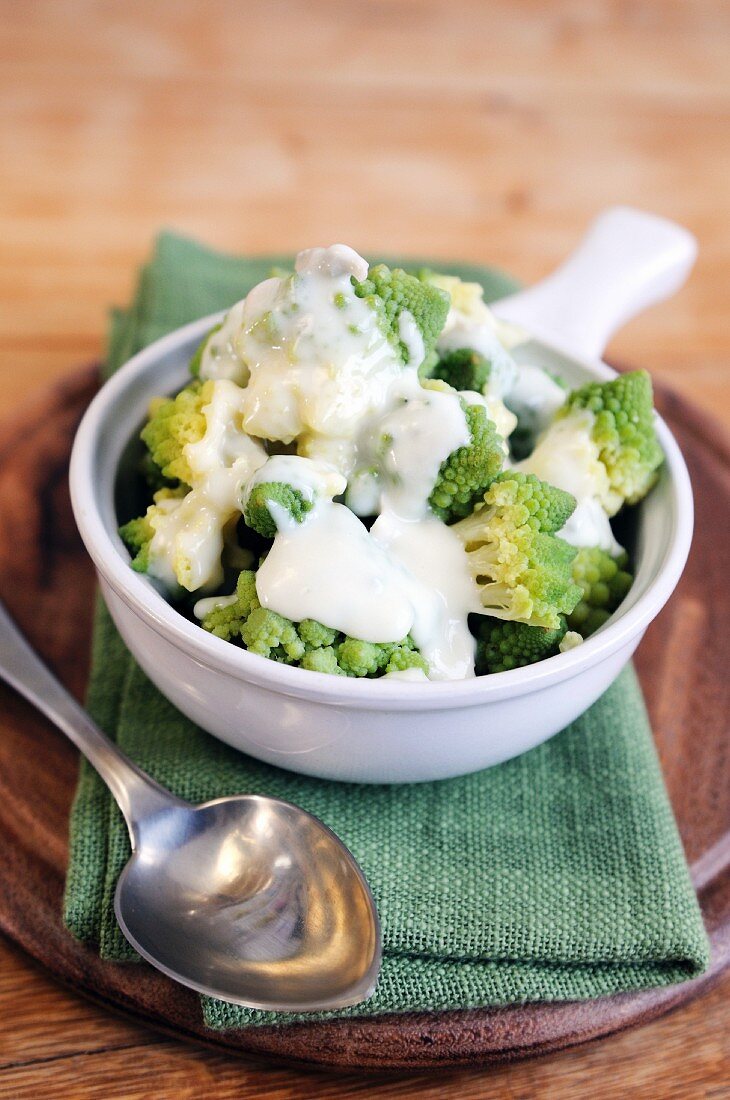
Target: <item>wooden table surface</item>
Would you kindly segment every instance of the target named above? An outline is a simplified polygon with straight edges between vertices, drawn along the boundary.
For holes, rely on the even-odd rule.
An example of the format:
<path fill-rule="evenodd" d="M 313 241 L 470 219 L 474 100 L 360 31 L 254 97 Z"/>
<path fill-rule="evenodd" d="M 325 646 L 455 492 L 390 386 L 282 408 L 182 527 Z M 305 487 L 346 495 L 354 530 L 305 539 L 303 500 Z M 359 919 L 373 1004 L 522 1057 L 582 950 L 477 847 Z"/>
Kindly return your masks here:
<path fill-rule="evenodd" d="M 343 240 L 364 251 L 409 252 L 497 263 L 530 281 L 547 272 L 571 248 L 592 216 L 606 205 L 624 201 L 678 219 L 697 234 L 701 251 L 695 273 L 681 295 L 629 324 L 611 346 L 611 354 L 646 366 L 730 424 L 728 289 L 730 285 L 730 7 L 725 0 L 472 0 L 156 0 L 24 0 L 0 0 L 0 177 L 0 369 L 6 414 L 37 386 L 102 353 L 107 306 L 125 302 L 155 230 L 169 225 L 227 249 L 252 253 Z M 315 1075 L 246 1063 L 176 1043 L 121 1021 L 60 989 L 12 947 L 0 943 L 0 1096 L 5 1097 L 403 1097 L 728 1097 L 728 981 L 688 1007 L 643 1029 L 533 1063 L 435 1078 L 371 1079 Z"/>

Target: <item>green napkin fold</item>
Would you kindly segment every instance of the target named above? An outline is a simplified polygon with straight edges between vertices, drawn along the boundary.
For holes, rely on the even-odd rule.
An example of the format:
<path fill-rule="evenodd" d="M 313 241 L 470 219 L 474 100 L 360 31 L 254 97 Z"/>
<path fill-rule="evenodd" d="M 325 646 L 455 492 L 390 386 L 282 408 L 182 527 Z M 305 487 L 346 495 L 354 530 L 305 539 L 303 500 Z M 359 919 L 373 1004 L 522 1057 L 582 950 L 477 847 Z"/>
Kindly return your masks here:
<path fill-rule="evenodd" d="M 378 986 L 371 1000 L 339 1014 L 351 1016 L 586 998 L 688 980 L 707 967 L 709 948 L 657 760 L 640 689 L 630 667 L 587 713 L 551 741 L 508 763 L 464 778 L 417 785 L 377 786 L 328 782 L 295 775 L 239 754 L 198 729 L 160 695 L 131 658 L 100 601 L 96 616 L 88 706 L 101 726 L 147 771 L 177 794 L 194 802 L 234 793 L 265 793 L 293 801 L 319 816 L 353 851 L 371 884 L 383 924 L 384 962 Z M 232 304 L 284 257 L 246 260 L 222 256 L 176 236 L 164 234 L 142 275 L 132 308 L 114 315 L 108 363 L 109 373 L 145 344 L 194 318 Z M 83 761 L 72 816 L 64 919 L 70 931 L 112 961 L 136 959 L 115 922 L 112 904 L 116 879 L 130 852 L 122 816 L 94 771 Z M 231 1028 L 296 1019 L 201 998 L 204 1019 L 211 1028 Z M 487 299 L 514 288 L 507 277 L 483 268 L 449 265 L 450 270 L 483 283 Z"/>

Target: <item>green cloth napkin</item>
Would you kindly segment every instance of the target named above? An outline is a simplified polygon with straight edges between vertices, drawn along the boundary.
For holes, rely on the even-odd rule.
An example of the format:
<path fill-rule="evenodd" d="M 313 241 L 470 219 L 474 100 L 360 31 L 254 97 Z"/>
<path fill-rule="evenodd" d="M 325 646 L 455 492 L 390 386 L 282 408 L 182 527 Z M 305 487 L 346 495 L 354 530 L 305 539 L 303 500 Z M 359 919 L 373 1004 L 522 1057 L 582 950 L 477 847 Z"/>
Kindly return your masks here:
<path fill-rule="evenodd" d="M 264 793 L 293 801 L 320 817 L 350 846 L 371 884 L 383 925 L 384 959 L 379 985 L 370 1001 L 340 1013 L 355 1016 L 585 998 L 683 981 L 698 975 L 708 964 L 708 944 L 656 757 L 640 690 L 630 667 L 587 713 L 552 740 L 519 758 L 471 776 L 428 784 L 385 786 L 342 784 L 298 776 L 239 754 L 198 729 L 161 696 L 132 660 L 101 601 L 96 616 L 88 706 L 101 726 L 147 771 L 177 794 L 194 802 L 234 793 Z M 219 255 L 168 233 L 160 237 L 130 310 L 114 316 L 108 368 L 111 372 L 143 345 L 189 320 L 233 303 L 267 273 L 274 259 L 241 260 Z M 130 852 L 122 816 L 94 771 L 83 762 L 71 822 L 64 919 L 70 931 L 112 961 L 136 959 L 115 922 L 112 905 L 116 879 Z M 233 1028 L 294 1019 L 202 998 L 203 1017 L 211 1028 Z M 485 269 L 450 265 L 450 269 L 482 282 L 489 298 L 513 288 L 509 279 Z"/>

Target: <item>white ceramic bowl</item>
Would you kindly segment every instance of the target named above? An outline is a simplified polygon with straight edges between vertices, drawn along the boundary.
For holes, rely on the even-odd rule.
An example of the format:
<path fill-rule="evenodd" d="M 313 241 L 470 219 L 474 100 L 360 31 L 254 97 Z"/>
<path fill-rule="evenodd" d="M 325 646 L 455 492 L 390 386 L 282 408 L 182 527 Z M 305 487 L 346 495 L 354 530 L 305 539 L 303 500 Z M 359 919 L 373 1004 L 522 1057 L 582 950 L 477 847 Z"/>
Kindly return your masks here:
<path fill-rule="evenodd" d="M 171 608 L 150 580 L 130 570 L 128 554 L 117 533 L 115 486 L 121 456 L 142 421 L 151 396 L 172 392 L 185 383 L 187 362 L 201 338 L 218 318 L 213 315 L 174 332 L 135 356 L 101 389 L 82 420 L 73 449 L 70 478 L 74 513 L 84 542 L 94 562 L 104 598 L 126 644 L 149 678 L 187 717 L 234 747 L 268 762 L 305 774 L 350 781 L 388 783 L 433 780 L 467 773 L 501 762 L 537 745 L 578 716 L 602 694 L 630 658 L 646 628 L 671 595 L 685 564 L 692 533 L 692 497 L 688 474 L 677 444 L 661 418 L 656 424 L 666 460 L 658 485 L 636 511 L 635 580 L 629 595 L 611 621 L 580 647 L 529 667 L 465 681 L 437 683 L 344 679 L 284 666 L 252 654 L 207 633 Z M 611 377 L 614 372 L 594 358 L 571 355 L 555 341 L 534 341 L 519 353 L 522 359 L 559 370 L 570 384 Z M 666 293 L 668 261 L 661 266 L 665 284 L 659 286 L 656 261 L 652 275 L 641 280 L 641 293 L 634 292 L 635 310 Z M 501 312 L 524 321 L 534 317 L 533 330 L 544 328 L 533 305 L 521 313 L 520 303 L 535 291 L 506 302 Z M 634 216 L 646 220 L 650 217 L 619 210 L 607 218 Z M 664 235 L 684 232 L 662 221 Z M 595 343 L 597 322 L 585 330 Z M 591 303 L 578 311 L 582 325 Z M 624 303 L 619 311 L 623 320 L 631 309 Z M 679 259 L 674 257 L 675 282 L 679 275 Z M 594 282 L 591 301 L 601 296 Z M 656 257 L 657 245 L 645 249 Z M 567 342 L 580 343 L 574 332 Z M 638 267 L 635 254 L 628 267 Z"/>

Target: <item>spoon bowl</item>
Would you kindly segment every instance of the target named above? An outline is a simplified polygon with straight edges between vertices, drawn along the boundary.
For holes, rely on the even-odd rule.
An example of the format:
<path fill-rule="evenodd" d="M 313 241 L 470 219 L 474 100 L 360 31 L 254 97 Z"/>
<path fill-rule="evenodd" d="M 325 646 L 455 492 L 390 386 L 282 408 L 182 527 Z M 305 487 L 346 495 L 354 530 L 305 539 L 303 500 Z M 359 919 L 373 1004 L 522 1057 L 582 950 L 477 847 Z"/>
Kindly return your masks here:
<path fill-rule="evenodd" d="M 139 845 L 118 881 L 114 909 L 122 931 L 141 956 L 172 977 L 201 992 L 250 1007 L 281 1011 L 326 1010 L 360 1002 L 373 992 L 380 964 L 379 938 L 373 901 L 361 872 L 340 840 L 321 821 L 289 803 L 256 795 L 221 799 L 198 806 L 176 805 L 146 820 L 139 831 Z"/>

